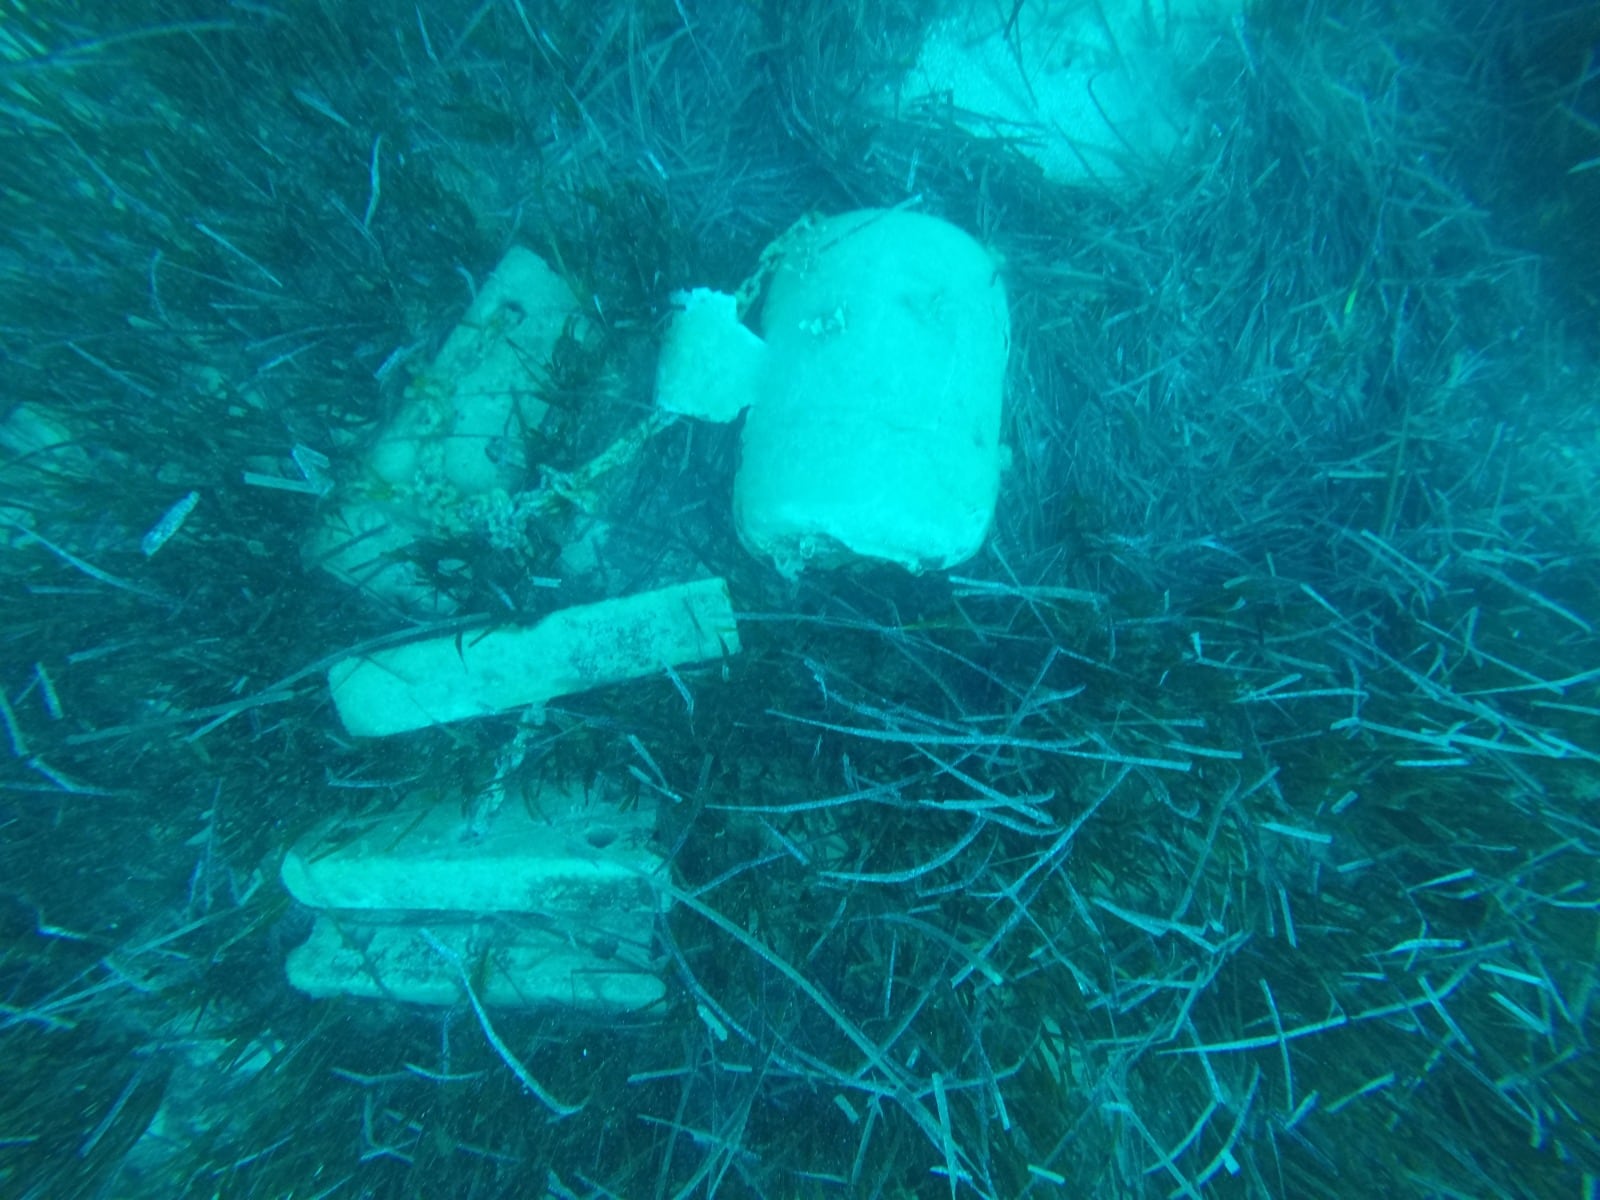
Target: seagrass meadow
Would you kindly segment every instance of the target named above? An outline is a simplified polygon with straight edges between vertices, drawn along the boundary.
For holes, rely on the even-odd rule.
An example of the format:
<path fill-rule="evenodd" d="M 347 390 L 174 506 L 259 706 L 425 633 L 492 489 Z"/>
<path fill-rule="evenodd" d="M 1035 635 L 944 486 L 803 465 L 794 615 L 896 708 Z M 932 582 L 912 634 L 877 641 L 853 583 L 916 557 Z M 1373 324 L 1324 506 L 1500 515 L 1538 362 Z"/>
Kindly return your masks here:
<path fill-rule="evenodd" d="M 956 86 L 906 89 L 952 6 L 915 0 L 125 0 L 0 0 L 0 1196 L 20 1198 L 963 1197 L 1596 1197 L 1600 1181 L 1600 115 L 1600 11 L 1555 0 L 1228 4 L 979 3 L 960 6 L 1019 66 L 1071 57 L 1031 20 L 1089 21 L 1108 77 L 1158 78 L 1160 113 L 1181 135 L 1148 154 L 1097 91 L 1105 152 L 1065 176 L 1036 153 L 1060 128 L 984 117 Z M 740 429 L 652 417 L 657 351 L 680 289 L 736 290 L 797 220 L 864 208 L 927 212 L 971 233 L 994 257 L 1011 314 L 1002 439 L 1010 454 L 983 549 L 948 571 L 863 563 L 786 578 L 742 546 L 730 504 Z M 412 803 L 468 805 L 487 788 L 518 798 L 559 786 L 648 827 L 661 901 L 647 952 L 662 998 L 622 1013 L 484 1004 L 490 961 L 453 961 L 445 1004 L 302 992 L 284 972 L 313 919 L 279 881 L 285 853 L 322 823 L 376 821 Z M 547 262 L 576 302 L 538 386 L 549 415 L 514 439 L 535 480 L 511 536 L 433 529 L 386 553 L 433 602 L 424 613 L 323 569 L 307 540 L 503 255 L 517 244 Z M 326 672 L 341 657 L 412 635 L 470 639 L 565 608 L 708 575 L 728 582 L 740 652 L 515 711 L 371 740 L 340 727 Z M 1167 38 L 1181 6 L 1202 34 Z M 1156 65 L 1133 70 L 1135 29 Z"/>

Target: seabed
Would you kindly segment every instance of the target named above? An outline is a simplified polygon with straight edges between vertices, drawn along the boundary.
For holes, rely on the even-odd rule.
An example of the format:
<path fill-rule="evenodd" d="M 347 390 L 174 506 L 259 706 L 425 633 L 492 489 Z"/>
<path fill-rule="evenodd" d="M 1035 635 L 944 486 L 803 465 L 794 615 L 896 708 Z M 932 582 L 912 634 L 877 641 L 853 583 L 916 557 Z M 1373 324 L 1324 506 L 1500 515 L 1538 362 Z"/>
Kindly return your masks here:
<path fill-rule="evenodd" d="M 0 0 L 0 1196 L 20 1198 L 691 1197 L 1594 1197 L 1600 1190 L 1600 482 L 1600 18 L 1592 7 L 1479 0 L 1226 5 L 850 2 Z M 994 256 L 1011 314 L 998 505 L 981 551 L 947 571 L 862 563 L 788 578 L 742 546 L 731 505 L 740 428 L 663 418 L 653 404 L 657 350 L 685 289 L 736 293 L 801 219 L 875 208 L 926 212 L 967 231 Z M 297 990 L 285 965 L 322 919 L 283 886 L 285 856 L 434 805 L 476 828 L 551 795 L 629 831 L 650 889 L 617 921 L 639 1002 L 509 1004 L 496 942 L 540 916 L 484 913 L 464 940 L 416 927 L 435 1002 Z M 487 716 L 367 738 L 346 731 L 329 690 L 330 668 L 410 637 L 475 642 L 568 608 L 725 579 L 739 647 Z M 571 296 L 527 391 L 540 416 L 509 431 L 493 460 L 523 481 L 458 520 L 431 514 L 342 571 L 322 541 L 344 498 L 398 504 L 361 472 L 378 432 L 439 395 L 441 348 L 514 246 L 537 254 Z M 950 76 L 950 55 L 982 45 L 984 70 L 1017 69 L 1010 92 Z M 623 953 L 546 922 L 581 959 Z M 1048 114 L 1064 93 L 1083 97 L 1070 128 Z"/>

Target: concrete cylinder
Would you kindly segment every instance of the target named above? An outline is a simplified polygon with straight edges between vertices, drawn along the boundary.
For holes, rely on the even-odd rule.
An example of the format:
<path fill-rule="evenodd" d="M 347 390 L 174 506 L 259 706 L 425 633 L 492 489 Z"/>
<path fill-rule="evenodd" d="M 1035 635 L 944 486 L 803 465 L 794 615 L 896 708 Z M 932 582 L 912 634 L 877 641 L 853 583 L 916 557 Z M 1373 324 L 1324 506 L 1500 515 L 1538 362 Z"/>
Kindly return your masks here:
<path fill-rule="evenodd" d="M 1011 336 L 1005 294 L 994 258 L 967 233 L 935 217 L 892 210 L 863 210 L 825 219 L 797 235 L 785 247 L 765 297 L 760 323 L 767 350 L 761 387 L 747 414 L 734 499 L 737 528 L 747 547 L 791 577 L 810 566 L 833 566 L 860 559 L 893 562 L 914 571 L 953 567 L 979 550 L 991 522 L 1006 454 L 1000 442 L 1003 383 Z"/>

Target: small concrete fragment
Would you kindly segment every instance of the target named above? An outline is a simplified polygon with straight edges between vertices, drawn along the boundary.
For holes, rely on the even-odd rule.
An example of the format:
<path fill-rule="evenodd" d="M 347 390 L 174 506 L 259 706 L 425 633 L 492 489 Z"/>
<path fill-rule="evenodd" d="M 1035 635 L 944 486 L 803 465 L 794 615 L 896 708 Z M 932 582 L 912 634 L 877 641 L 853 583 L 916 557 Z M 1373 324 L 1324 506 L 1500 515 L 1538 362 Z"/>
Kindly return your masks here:
<path fill-rule="evenodd" d="M 643 677 L 674 667 L 736 654 L 740 644 L 726 583 L 718 577 L 554 612 L 535 625 L 420 641 L 339 662 L 328 671 L 331 694 L 346 729 L 354 736 L 382 736 L 522 707 L 607 684 Z"/>
<path fill-rule="evenodd" d="M 758 399 L 766 356 L 763 341 L 739 319 L 736 297 L 701 287 L 671 297 L 679 310 L 667 330 L 659 354 L 656 379 L 656 404 L 664 411 L 722 423 L 733 421 L 746 407 Z"/>

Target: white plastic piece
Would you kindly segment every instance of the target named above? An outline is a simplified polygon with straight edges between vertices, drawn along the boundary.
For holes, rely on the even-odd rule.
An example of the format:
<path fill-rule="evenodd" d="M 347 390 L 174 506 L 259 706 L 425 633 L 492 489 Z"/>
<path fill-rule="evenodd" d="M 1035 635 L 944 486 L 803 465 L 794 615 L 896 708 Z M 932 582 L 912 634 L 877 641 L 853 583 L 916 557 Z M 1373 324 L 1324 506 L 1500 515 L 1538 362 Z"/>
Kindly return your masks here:
<path fill-rule="evenodd" d="M 147 531 L 141 540 L 141 551 L 147 557 L 151 557 L 176 535 L 198 504 L 200 497 L 199 492 L 191 490 L 167 509 L 158 522 Z"/>
<path fill-rule="evenodd" d="M 952 113 L 956 121 L 976 135 L 1007 138 L 1040 165 L 1047 177 L 1064 183 L 1092 179 L 1107 183 L 1133 179 L 1154 164 L 1170 159 L 1191 135 L 1192 116 L 1175 81 L 1214 39 L 1242 37 L 1243 0 L 1177 0 L 1153 6 L 1145 0 L 1106 0 L 1092 5 L 1073 0 L 1040 0 L 1016 8 L 977 3 L 930 27 L 917 63 L 899 89 L 901 106 L 923 102 Z"/>
<path fill-rule="evenodd" d="M 665 411 L 717 422 L 731 422 L 756 396 L 765 359 L 762 340 L 739 320 L 736 296 L 701 288 L 673 295 L 672 300 L 680 309 L 668 329 L 660 351 L 656 382 L 656 404 Z"/>
<path fill-rule="evenodd" d="M 1005 454 L 1000 439 L 1003 382 L 1009 349 L 1009 317 L 995 258 L 965 232 L 937 218 L 904 211 L 866 210 L 822 220 L 787 243 L 765 297 L 761 320 L 767 355 L 757 398 L 747 414 L 733 506 L 744 544 L 792 578 L 808 566 L 831 566 L 857 559 L 883 560 L 914 570 L 951 567 L 978 551 L 992 520 Z"/>
<path fill-rule="evenodd" d="M 715 578 L 553 612 L 535 625 L 420 641 L 340 661 L 328 671 L 331 694 L 346 729 L 354 736 L 381 736 L 541 703 L 552 698 L 739 652 L 738 633 L 725 581 Z"/>

